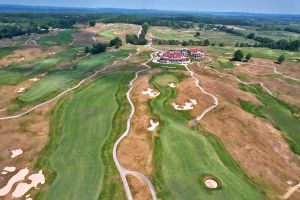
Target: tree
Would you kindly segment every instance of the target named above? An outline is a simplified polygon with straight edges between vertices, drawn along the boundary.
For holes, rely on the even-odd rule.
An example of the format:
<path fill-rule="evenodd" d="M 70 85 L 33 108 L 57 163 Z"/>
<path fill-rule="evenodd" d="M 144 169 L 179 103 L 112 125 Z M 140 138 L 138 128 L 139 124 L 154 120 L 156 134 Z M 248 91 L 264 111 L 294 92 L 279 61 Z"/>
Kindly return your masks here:
<path fill-rule="evenodd" d="M 116 37 L 110 41 L 110 47 L 115 46 L 116 49 L 120 47 L 121 45 L 122 47 L 122 40 L 118 37 Z"/>
<path fill-rule="evenodd" d="M 96 21 L 89 21 L 89 25 L 92 27 L 94 27 L 96 25 Z"/>
<path fill-rule="evenodd" d="M 204 47 L 205 46 L 208 46 L 210 43 L 211 42 L 207 39 L 206 38 L 203 42 Z"/>
<path fill-rule="evenodd" d="M 88 48 L 86 45 L 85 50 L 85 52 L 86 54 L 90 52 L 89 46 Z"/>
<path fill-rule="evenodd" d="M 234 54 L 233 59 L 231 60 L 236 61 L 243 61 L 244 57 L 244 53 L 240 50 L 237 50 Z"/>
<path fill-rule="evenodd" d="M 219 45 L 220 47 L 224 47 L 224 43 L 220 43 Z"/>
<path fill-rule="evenodd" d="M 254 33 L 250 33 L 247 37 L 249 39 L 254 39 L 255 38 L 255 34 Z"/>
<path fill-rule="evenodd" d="M 285 58 L 285 56 L 284 55 L 280 55 L 277 60 L 280 65 L 282 62 L 284 62 Z"/>
<path fill-rule="evenodd" d="M 252 57 L 252 54 L 250 53 L 248 53 L 245 58 L 247 60 L 245 61 L 249 61 Z"/>
<path fill-rule="evenodd" d="M 200 32 L 196 32 L 195 37 L 199 37 L 200 36 Z"/>
<path fill-rule="evenodd" d="M 98 54 L 104 52 L 106 52 L 106 45 L 101 43 L 96 43 L 98 44 L 93 45 L 90 51 L 92 54 Z"/>

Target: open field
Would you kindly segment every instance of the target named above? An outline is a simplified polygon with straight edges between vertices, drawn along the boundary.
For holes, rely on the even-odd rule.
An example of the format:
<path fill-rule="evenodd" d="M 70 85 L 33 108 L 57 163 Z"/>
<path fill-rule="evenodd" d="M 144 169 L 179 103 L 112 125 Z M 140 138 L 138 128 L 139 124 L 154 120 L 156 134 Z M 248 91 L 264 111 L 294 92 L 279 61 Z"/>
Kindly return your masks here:
<path fill-rule="evenodd" d="M 234 165 L 222 161 L 211 142 L 204 136 L 204 132 L 191 129 L 187 126 L 187 122 L 191 119 L 187 114 L 175 110 L 170 106 L 171 102 L 176 96 L 176 92 L 170 88 L 161 86 L 156 80 L 157 75 L 153 77 L 152 84 L 162 93 L 159 97 L 150 102 L 150 106 L 155 116 L 159 117 L 161 124 L 159 135 L 156 139 L 155 144 L 155 153 L 156 171 L 154 179 L 154 183 L 158 191 L 159 196 L 164 199 L 199 199 L 203 198 L 208 199 L 232 198 L 247 199 L 263 199 L 262 194 L 251 184 L 246 180 L 244 175 L 235 170 Z M 212 174 L 221 180 L 222 184 L 222 189 L 217 191 L 211 191 L 202 186 L 200 178 L 204 174 Z M 215 148 L 223 148 L 221 145 Z"/>
<path fill-rule="evenodd" d="M 181 41 L 190 40 L 195 40 L 197 41 L 198 39 L 194 37 L 195 32 L 193 29 L 186 31 L 178 29 L 173 29 L 162 27 L 151 27 L 149 31 L 149 32 L 152 36 L 154 38 L 165 40 L 177 40 Z"/>
<path fill-rule="evenodd" d="M 59 30 L 61 31 L 57 31 L 55 35 L 54 35 L 43 37 L 37 41 L 37 44 L 41 46 L 47 47 L 52 46 L 58 46 L 67 45 L 71 43 L 73 39 L 73 34 L 74 34 L 78 31 L 74 30 Z"/>
<path fill-rule="evenodd" d="M 123 50 L 115 52 L 109 52 L 97 55 L 87 57 L 81 60 L 70 69 L 62 70 L 51 73 L 38 83 L 17 99 L 24 103 L 35 102 L 46 98 L 54 95 L 70 87 L 73 83 L 78 82 L 84 78 L 87 74 L 92 73 L 102 68 L 106 65 L 110 64 L 114 61 L 127 57 L 130 51 L 126 50 Z"/>
<path fill-rule="evenodd" d="M 130 74 L 121 72 L 105 76 L 81 91 L 75 94 L 71 101 L 64 109 L 63 116 L 62 136 L 55 152 L 49 158 L 53 169 L 57 175 L 54 182 L 46 193 L 44 199 L 86 199 L 97 199 L 100 193 L 104 174 L 104 165 L 101 154 L 101 150 L 108 137 L 110 136 L 112 128 L 112 122 L 114 115 L 117 110 L 118 106 L 115 95 L 118 90 L 120 82 Z M 86 123 L 80 123 L 83 119 Z M 101 110 L 101 112 L 96 111 Z"/>

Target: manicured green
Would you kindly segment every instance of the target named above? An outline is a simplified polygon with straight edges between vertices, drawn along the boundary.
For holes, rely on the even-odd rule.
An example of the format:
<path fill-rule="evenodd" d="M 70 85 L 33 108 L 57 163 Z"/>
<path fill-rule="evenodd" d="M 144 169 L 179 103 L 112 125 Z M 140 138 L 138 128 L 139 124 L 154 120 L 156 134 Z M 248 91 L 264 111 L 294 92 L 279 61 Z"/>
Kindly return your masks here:
<path fill-rule="evenodd" d="M 61 133 L 62 135 L 55 152 L 51 155 L 50 160 L 51 168 L 55 171 L 57 175 L 54 182 L 49 188 L 44 197 L 45 200 L 50 199 L 68 199 L 77 200 L 87 199 L 94 200 L 98 199 L 102 186 L 105 169 L 102 157 L 102 147 L 111 135 L 113 119 L 118 107 L 118 103 L 115 96 L 119 89 L 120 83 L 132 73 L 118 72 L 102 77 L 87 87 L 76 93 L 65 108 L 63 112 Z"/>
<path fill-rule="evenodd" d="M 252 199 L 254 200 L 263 199 L 263 195 L 249 181 L 229 155 L 222 144 L 213 137 L 209 137 L 206 132 L 201 131 L 196 128 L 190 128 L 187 124 L 192 118 L 187 112 L 181 111 L 177 111 L 170 105 L 176 96 L 176 90 L 165 86 L 161 86 L 157 81 L 160 74 L 156 74 L 150 82 L 161 94 L 156 98 L 151 100 L 149 104 L 152 112 L 160 121 L 160 125 L 159 134 L 156 138 L 154 143 L 155 173 L 153 179 L 159 197 L 166 200 L 173 199 L 181 200 L 186 199 L 192 200 L 207 199 Z M 222 183 L 222 189 L 214 191 L 208 190 L 201 186 L 200 179 L 203 174 L 210 174 L 218 178 Z"/>
<path fill-rule="evenodd" d="M 126 50 L 122 50 L 120 51 L 103 53 L 88 57 L 83 59 L 79 61 L 77 65 L 73 66 L 73 68 L 61 71 L 54 72 L 50 74 L 34 86 L 28 90 L 28 91 L 18 98 L 21 102 L 27 103 L 39 101 L 44 99 L 55 95 L 69 88 L 76 82 L 80 81 L 89 74 L 91 74 L 96 71 L 110 64 L 114 61 L 127 57 L 130 51 Z"/>
<path fill-rule="evenodd" d="M 56 35 L 48 36 L 43 37 L 41 38 L 37 41 L 38 45 L 43 46 L 56 46 L 67 45 L 71 43 L 73 39 L 73 34 L 77 32 L 77 30 L 73 30 L 74 29 L 70 30 L 62 30 L 58 31 Z"/>
<path fill-rule="evenodd" d="M 186 68 L 182 65 L 178 64 L 174 64 L 160 63 L 149 62 L 148 65 L 152 67 L 152 68 L 156 68 L 171 69 L 182 70 L 186 70 Z"/>
<path fill-rule="evenodd" d="M 57 65 L 65 63 L 72 61 L 77 58 L 77 52 L 82 48 L 69 48 L 67 50 L 53 56 L 36 60 L 31 62 L 13 65 L 8 67 L 2 68 L 0 68 L 0 85 L 13 85 L 25 80 L 38 74 L 48 72 L 54 69 Z"/>
<path fill-rule="evenodd" d="M 97 34 L 98 37 L 102 37 L 108 40 L 111 40 L 115 38 L 117 36 L 113 33 L 116 31 L 122 30 L 121 27 L 114 27 L 110 28 L 101 32 Z"/>
<path fill-rule="evenodd" d="M 244 84 L 240 84 L 241 89 L 248 92 L 252 93 L 262 102 L 263 106 L 259 107 L 249 106 L 249 102 L 247 108 L 246 106 L 242 106 L 245 110 L 257 115 L 257 113 L 261 113 L 258 116 L 262 115 L 273 123 L 275 127 L 281 130 L 283 135 L 289 144 L 293 152 L 300 155 L 300 136 L 299 132 L 300 128 L 300 119 L 296 117 L 296 114 L 300 112 L 300 109 L 285 102 L 277 98 L 272 96 L 265 92 L 258 86 L 249 86 Z"/>

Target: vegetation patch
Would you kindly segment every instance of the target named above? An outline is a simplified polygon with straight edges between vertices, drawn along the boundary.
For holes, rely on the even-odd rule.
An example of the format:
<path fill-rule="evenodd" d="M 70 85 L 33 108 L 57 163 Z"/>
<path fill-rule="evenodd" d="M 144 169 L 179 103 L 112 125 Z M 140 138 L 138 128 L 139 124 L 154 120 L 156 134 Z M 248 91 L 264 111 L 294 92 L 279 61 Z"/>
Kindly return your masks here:
<path fill-rule="evenodd" d="M 241 89 L 248 92 L 253 93 L 257 98 L 264 105 L 257 107 L 252 105 L 248 102 L 242 102 L 241 105 L 243 109 L 257 116 L 262 117 L 262 116 L 270 120 L 274 125 L 278 129 L 282 131 L 283 135 L 289 144 L 293 152 L 300 155 L 300 135 L 298 134 L 300 129 L 300 120 L 298 117 L 300 109 L 297 107 L 289 104 L 263 91 L 260 86 L 251 86 L 243 84 L 240 84 Z"/>
<path fill-rule="evenodd" d="M 150 63 L 146 63 L 153 68 L 161 68 L 169 70 L 167 69 L 173 69 L 186 71 L 186 70 L 185 66 L 177 64 L 170 64 L 164 63 L 160 63 L 148 62 Z"/>
<path fill-rule="evenodd" d="M 73 34 L 74 34 L 78 31 L 73 29 L 71 30 L 64 30 L 58 31 L 56 35 L 43 37 L 37 41 L 38 45 L 43 46 L 49 47 L 50 46 L 58 46 L 67 45 L 71 43 L 73 39 Z"/>

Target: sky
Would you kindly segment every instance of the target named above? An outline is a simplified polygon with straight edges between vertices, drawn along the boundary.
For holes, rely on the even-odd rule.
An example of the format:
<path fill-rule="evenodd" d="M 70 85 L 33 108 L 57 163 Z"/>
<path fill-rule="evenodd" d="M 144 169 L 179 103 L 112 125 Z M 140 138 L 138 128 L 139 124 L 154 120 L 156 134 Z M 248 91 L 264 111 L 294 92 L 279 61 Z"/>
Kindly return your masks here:
<path fill-rule="evenodd" d="M 300 0 L 0 0 L 0 4 L 11 4 L 28 5 L 45 6 L 68 7 L 73 7 L 112 8 L 154 9 L 167 10 L 196 11 L 228 12 L 238 12 L 261 13 L 273 13 L 296 14 L 300 14 Z"/>

